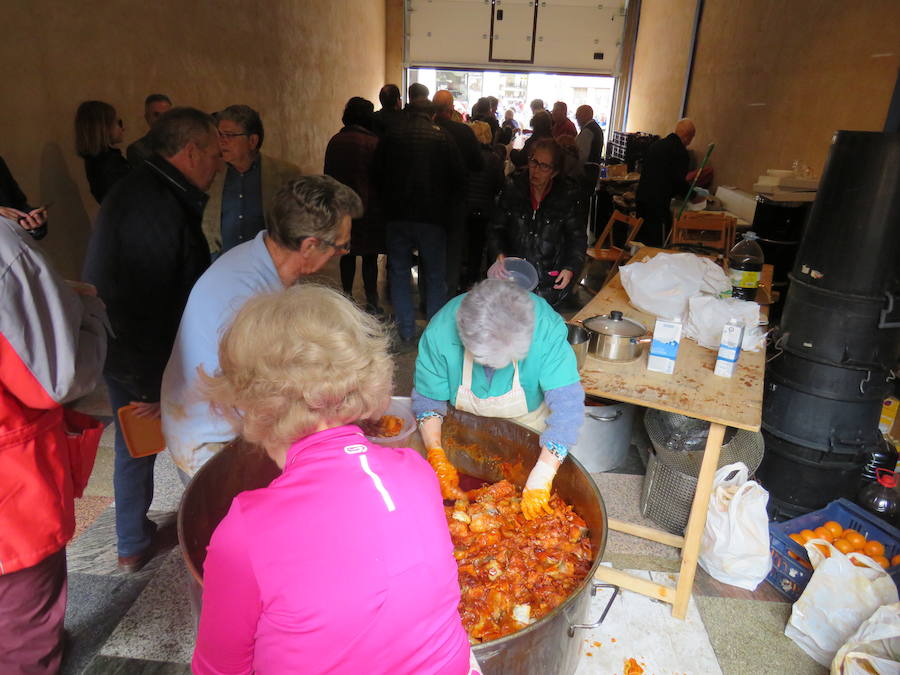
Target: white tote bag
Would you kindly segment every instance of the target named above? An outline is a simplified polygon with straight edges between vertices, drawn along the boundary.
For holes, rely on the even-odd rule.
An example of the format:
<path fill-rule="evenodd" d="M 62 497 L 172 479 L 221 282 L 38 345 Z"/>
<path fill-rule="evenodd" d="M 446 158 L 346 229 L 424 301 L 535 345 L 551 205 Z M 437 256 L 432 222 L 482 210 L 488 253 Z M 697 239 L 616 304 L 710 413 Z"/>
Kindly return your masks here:
<path fill-rule="evenodd" d="M 699 564 L 714 578 L 722 582 L 753 591 L 767 575 L 771 566 L 770 542 L 766 509 L 769 493 L 755 481 L 748 481 L 749 470 L 744 463 L 738 462 L 723 467 L 717 471 L 709 504 L 706 524 L 701 541 Z"/>
<path fill-rule="evenodd" d="M 837 653 L 831 665 L 831 675 L 870 675 L 874 672 L 880 675 L 897 675 L 900 671 L 900 602 L 880 607 L 870 618 L 866 620 Z"/>
<path fill-rule="evenodd" d="M 794 603 L 785 634 L 821 665 L 830 666 L 838 650 L 880 606 L 898 602 L 897 588 L 889 575 L 868 556 L 857 553 L 843 554 L 823 539 L 811 539 L 805 546 L 814 570 L 812 577 L 799 599 Z M 816 545 L 828 548 L 830 554 L 827 558 Z M 853 565 L 853 560 L 858 561 L 862 566 Z"/>

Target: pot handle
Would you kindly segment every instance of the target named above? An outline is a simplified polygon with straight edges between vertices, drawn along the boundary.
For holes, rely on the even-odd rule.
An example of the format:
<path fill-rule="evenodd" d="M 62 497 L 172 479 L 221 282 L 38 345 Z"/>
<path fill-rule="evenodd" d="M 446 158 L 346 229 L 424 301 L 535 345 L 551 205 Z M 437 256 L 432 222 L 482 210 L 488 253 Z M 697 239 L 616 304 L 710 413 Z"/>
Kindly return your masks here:
<path fill-rule="evenodd" d="M 636 338 L 632 338 L 631 341 L 634 344 L 647 344 L 652 342 L 652 335 L 647 336 Z"/>
<path fill-rule="evenodd" d="M 596 591 L 600 588 L 612 588 L 613 592 L 599 619 L 595 623 L 575 624 L 571 624 L 568 629 L 568 635 L 570 638 L 574 637 L 576 629 L 593 629 L 599 627 L 603 622 L 612 606 L 613 602 L 619 593 L 620 588 L 616 585 L 592 581 L 591 596 L 596 596 Z"/>
<path fill-rule="evenodd" d="M 620 418 L 623 413 L 621 409 L 618 409 L 613 416 L 609 417 L 601 417 L 589 412 L 585 414 L 589 417 L 597 421 L 606 422 L 612 422 Z"/>

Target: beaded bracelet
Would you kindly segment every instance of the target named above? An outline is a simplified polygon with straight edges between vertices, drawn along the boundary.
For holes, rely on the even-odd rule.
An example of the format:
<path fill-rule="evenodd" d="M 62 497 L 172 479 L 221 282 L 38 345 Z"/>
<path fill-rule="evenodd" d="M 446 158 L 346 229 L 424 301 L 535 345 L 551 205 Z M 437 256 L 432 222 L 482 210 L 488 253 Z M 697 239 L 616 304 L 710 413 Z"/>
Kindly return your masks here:
<path fill-rule="evenodd" d="M 553 441 L 544 443 L 544 447 L 557 459 L 562 462 L 568 454 L 568 448 L 560 443 L 554 442 Z"/>
<path fill-rule="evenodd" d="M 425 411 L 417 416 L 417 424 L 421 425 L 428 419 L 436 417 L 443 420 L 444 416 L 439 413 L 435 411 Z"/>

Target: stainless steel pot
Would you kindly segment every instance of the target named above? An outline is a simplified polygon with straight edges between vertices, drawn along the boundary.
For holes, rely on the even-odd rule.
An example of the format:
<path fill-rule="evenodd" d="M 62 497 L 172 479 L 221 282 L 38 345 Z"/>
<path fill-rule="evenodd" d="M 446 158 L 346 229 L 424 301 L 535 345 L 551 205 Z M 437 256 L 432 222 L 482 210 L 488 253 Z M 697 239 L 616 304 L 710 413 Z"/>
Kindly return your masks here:
<path fill-rule="evenodd" d="M 584 364 L 587 353 L 590 336 L 590 332 L 581 325 L 573 323 L 567 323 L 568 335 L 568 341 L 572 348 L 576 356 L 577 369 L 580 371 Z"/>
<path fill-rule="evenodd" d="M 644 325 L 632 319 L 623 317 L 622 312 L 612 310 L 609 315 L 603 315 L 591 317 L 582 321 L 582 325 L 588 330 L 591 336 L 588 345 L 588 354 L 601 360 L 627 362 L 638 358 L 642 355 L 644 345 L 651 342 L 652 338 Z"/>
<path fill-rule="evenodd" d="M 605 616 L 591 617 L 593 624 L 586 623 L 590 600 L 598 586 L 593 577 L 601 561 L 607 538 L 607 517 L 603 500 L 590 476 L 575 458 L 569 458 L 561 467 L 554 481 L 554 490 L 578 512 L 588 525 L 595 558 L 589 574 L 564 603 L 530 626 L 509 636 L 475 646 L 474 651 L 486 675 L 572 675 L 580 657 L 582 639 L 578 629 L 596 627 Z M 264 452 L 239 439 L 227 446 L 203 466 L 186 489 L 178 514 L 178 533 L 184 558 L 191 575 L 190 592 L 196 611 L 202 591 L 202 571 L 208 543 L 215 528 L 227 512 L 235 494 L 267 485 L 281 472 Z M 444 422 L 443 441 L 448 456 L 461 472 L 481 479 L 494 481 L 506 478 L 519 485 L 523 485 L 540 452 L 537 434 L 509 420 L 479 417 L 451 409 Z M 409 445 L 424 454 L 418 434 L 408 437 Z"/>
<path fill-rule="evenodd" d="M 635 406 L 630 404 L 587 397 L 585 409 L 585 418 L 577 442 L 570 451 L 590 473 L 610 471 L 620 465 L 627 455 L 630 446 L 635 412 Z"/>

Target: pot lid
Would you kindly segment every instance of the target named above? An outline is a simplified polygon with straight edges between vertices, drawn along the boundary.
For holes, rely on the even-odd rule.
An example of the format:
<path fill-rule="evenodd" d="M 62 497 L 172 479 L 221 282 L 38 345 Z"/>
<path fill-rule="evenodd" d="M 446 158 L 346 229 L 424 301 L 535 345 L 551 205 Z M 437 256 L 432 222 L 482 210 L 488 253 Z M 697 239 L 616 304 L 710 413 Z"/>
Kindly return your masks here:
<path fill-rule="evenodd" d="M 640 323 L 631 319 L 623 317 L 622 313 L 618 311 L 611 311 L 609 315 L 603 315 L 592 317 L 583 321 L 583 325 L 589 329 L 604 335 L 620 336 L 625 337 L 639 337 L 645 335 L 647 332 L 646 328 Z"/>

